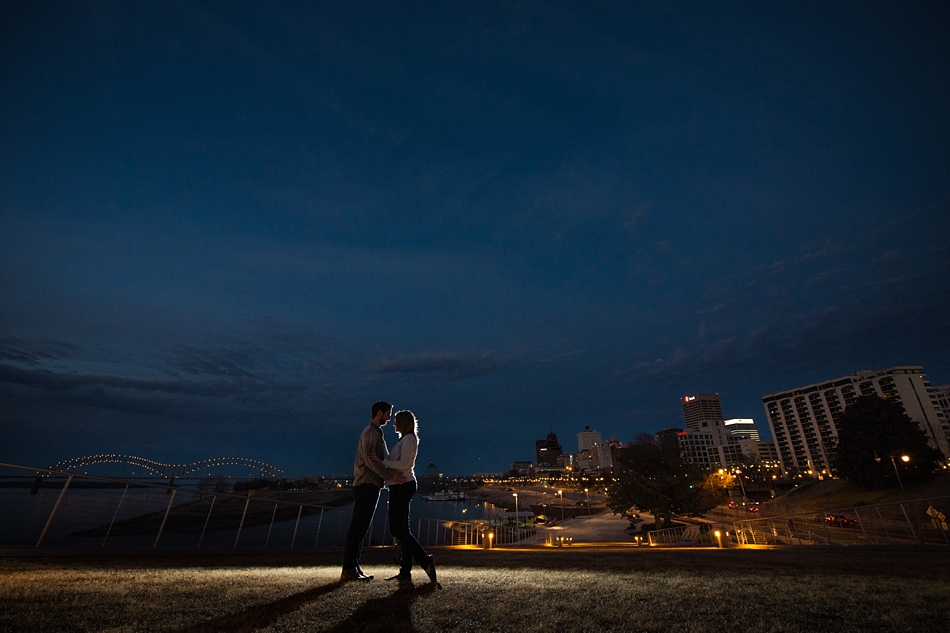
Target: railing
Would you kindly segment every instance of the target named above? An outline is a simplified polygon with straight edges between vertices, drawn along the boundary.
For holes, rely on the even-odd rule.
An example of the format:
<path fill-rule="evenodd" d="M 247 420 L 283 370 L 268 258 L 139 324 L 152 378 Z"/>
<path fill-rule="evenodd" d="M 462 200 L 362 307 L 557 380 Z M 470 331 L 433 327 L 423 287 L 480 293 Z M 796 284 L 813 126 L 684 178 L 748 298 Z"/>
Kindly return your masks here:
<path fill-rule="evenodd" d="M 343 546 L 351 514 L 351 509 L 289 500 L 290 492 L 252 491 L 246 494 L 221 493 L 71 473 L 0 463 L 0 548 L 103 549 L 335 548 Z M 422 546 L 455 545 L 465 544 L 483 546 L 486 538 L 498 545 L 516 542 L 534 533 L 530 529 L 487 526 L 483 523 L 412 517 L 412 527 Z M 385 546 L 394 542 L 389 532 L 386 511 L 376 513 L 363 544 Z"/>
<path fill-rule="evenodd" d="M 736 541 L 743 545 L 863 545 L 874 544 L 933 545 L 950 545 L 947 517 L 950 513 L 950 496 L 857 507 L 843 508 L 778 517 L 770 517 L 735 522 Z"/>
<path fill-rule="evenodd" d="M 671 546 L 710 545 L 718 543 L 714 535 L 712 526 L 708 524 L 697 524 L 651 531 L 647 533 L 650 546 L 656 546 L 660 545 Z"/>

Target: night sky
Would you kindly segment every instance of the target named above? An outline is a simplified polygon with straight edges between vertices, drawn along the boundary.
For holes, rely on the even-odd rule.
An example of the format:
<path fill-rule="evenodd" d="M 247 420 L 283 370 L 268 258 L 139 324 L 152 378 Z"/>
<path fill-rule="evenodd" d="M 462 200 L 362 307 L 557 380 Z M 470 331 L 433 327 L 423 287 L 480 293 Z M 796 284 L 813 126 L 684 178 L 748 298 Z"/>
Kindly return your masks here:
<path fill-rule="evenodd" d="M 683 424 L 680 395 L 719 391 L 726 417 L 752 417 L 767 437 L 762 395 L 866 369 L 921 363 L 934 385 L 950 382 L 950 15 L 947 3 L 614 2 L 3 2 L 0 17 L 0 461 L 41 466 L 89 453 L 118 452 L 174 463 L 231 455 L 267 460 L 291 476 L 350 472 L 358 434 L 379 398 L 414 411 L 420 420 L 420 461 L 452 474 L 503 470 L 514 459 L 534 459 L 534 440 L 553 430 L 571 452 L 585 424 L 619 439 Z"/>

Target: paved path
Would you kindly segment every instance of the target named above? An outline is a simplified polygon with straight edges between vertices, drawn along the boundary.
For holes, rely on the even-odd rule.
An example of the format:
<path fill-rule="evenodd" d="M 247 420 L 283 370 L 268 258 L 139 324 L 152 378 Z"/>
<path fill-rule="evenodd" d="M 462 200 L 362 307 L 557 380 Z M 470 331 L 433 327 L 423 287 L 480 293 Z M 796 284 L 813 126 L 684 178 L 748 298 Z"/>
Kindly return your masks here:
<path fill-rule="evenodd" d="M 586 517 L 581 517 L 570 519 L 546 529 L 571 538 L 576 543 L 609 542 L 634 542 L 634 537 L 624 531 L 629 527 L 629 521 L 625 518 L 608 512 Z M 641 515 L 648 522 L 652 522 L 653 516 Z"/>

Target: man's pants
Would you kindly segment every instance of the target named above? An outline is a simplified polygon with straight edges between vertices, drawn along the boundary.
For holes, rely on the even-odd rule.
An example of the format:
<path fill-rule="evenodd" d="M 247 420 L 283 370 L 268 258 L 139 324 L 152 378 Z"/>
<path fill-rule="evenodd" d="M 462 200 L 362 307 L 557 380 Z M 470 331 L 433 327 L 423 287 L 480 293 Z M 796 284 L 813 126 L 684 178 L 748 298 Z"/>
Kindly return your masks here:
<path fill-rule="evenodd" d="M 375 511 L 381 489 L 372 484 L 361 484 L 353 488 L 354 500 L 353 512 L 345 543 L 343 569 L 345 571 L 351 571 L 359 568 L 362 542 L 371 524 Z"/>

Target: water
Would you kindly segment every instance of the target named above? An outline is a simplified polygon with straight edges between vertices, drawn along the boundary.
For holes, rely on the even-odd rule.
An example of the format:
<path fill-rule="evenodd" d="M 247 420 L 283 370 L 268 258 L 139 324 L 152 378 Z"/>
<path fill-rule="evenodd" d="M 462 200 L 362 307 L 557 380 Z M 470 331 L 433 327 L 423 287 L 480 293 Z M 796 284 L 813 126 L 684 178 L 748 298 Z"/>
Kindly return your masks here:
<path fill-rule="evenodd" d="M 337 547 L 343 544 L 353 504 L 316 511 L 298 519 L 293 505 L 288 517 L 270 522 L 274 500 L 251 497 L 247 506 L 250 516 L 264 514 L 264 524 L 250 525 L 248 520 L 239 531 L 241 512 L 221 513 L 225 497 L 219 497 L 211 507 L 208 495 L 185 489 L 178 489 L 174 495 L 163 489 L 133 487 L 96 489 L 69 488 L 60 500 L 61 487 L 42 488 L 32 495 L 26 488 L 0 487 L 0 547 L 34 547 L 43 532 L 42 548 L 104 548 L 109 549 L 178 548 L 284 548 Z M 427 501 L 417 494 L 411 503 L 411 528 L 424 545 L 442 543 L 446 521 L 496 521 L 499 509 L 484 501 Z M 368 542 L 383 544 L 391 542 L 387 518 L 388 491 L 382 491 Z M 187 504 L 195 504 L 191 529 L 177 529 L 175 523 L 181 515 L 172 512 L 156 544 L 157 528 L 169 507 L 183 510 Z M 127 521 L 150 514 L 154 517 L 141 534 L 128 534 Z M 98 529 L 99 534 L 78 536 L 75 532 Z M 114 523 L 119 526 L 107 535 L 103 527 Z M 59 500 L 53 521 L 47 525 L 51 512 Z M 204 533 L 194 525 L 211 525 Z"/>

